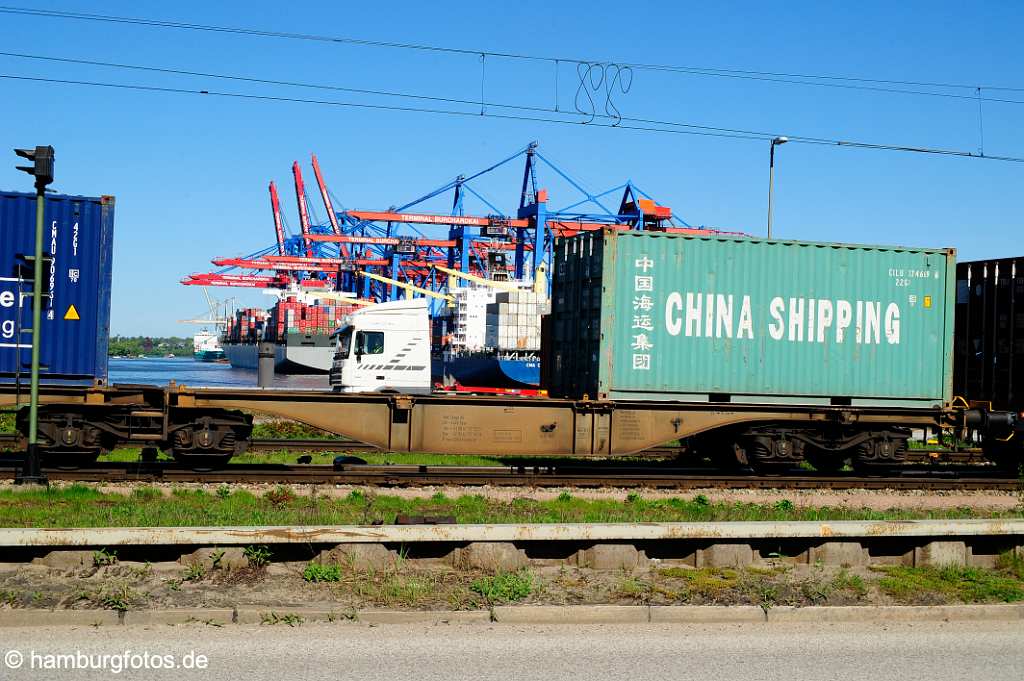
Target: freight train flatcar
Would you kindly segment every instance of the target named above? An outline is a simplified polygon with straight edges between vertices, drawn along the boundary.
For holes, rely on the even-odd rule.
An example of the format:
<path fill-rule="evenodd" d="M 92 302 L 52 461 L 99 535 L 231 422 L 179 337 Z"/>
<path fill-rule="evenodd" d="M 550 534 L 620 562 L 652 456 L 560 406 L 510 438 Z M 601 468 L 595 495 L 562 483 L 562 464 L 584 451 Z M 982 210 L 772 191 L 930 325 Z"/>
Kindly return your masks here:
<path fill-rule="evenodd" d="M 544 367 L 554 398 L 449 395 L 355 394 L 249 389 L 190 389 L 180 386 L 46 387 L 40 418 L 41 449 L 49 456 L 88 458 L 123 443 L 162 447 L 181 461 L 222 462 L 244 450 L 251 431 L 251 412 L 256 411 L 296 420 L 393 451 L 600 457 L 631 455 L 677 439 L 727 465 L 744 465 L 764 470 L 808 460 L 825 469 L 850 461 L 860 469 L 904 461 L 912 429 L 953 432 L 962 439 L 979 433 L 993 457 L 1010 466 L 1020 461 L 1024 419 L 1017 413 L 955 398 L 952 388 L 954 284 L 953 251 L 608 231 L 566 239 L 557 246 L 548 364 Z M 13 403 L 13 394 L 0 391 L 0 403 Z"/>

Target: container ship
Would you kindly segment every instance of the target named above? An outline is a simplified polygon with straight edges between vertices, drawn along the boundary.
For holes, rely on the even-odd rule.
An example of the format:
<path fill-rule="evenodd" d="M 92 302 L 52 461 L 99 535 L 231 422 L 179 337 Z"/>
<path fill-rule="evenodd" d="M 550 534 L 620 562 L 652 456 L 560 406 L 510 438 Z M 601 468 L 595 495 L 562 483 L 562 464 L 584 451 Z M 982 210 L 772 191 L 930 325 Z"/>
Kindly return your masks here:
<path fill-rule="evenodd" d="M 435 316 L 433 321 L 432 370 L 435 382 L 445 385 L 503 388 L 536 388 L 540 379 L 540 316 L 549 310 L 547 298 L 528 289 L 500 291 L 481 286 L 455 288 L 452 307 Z M 258 365 L 258 345 L 262 340 L 276 344 L 275 372 L 283 374 L 329 374 L 334 355 L 333 333 L 358 306 L 333 303 L 327 304 L 316 298 L 305 298 L 309 294 L 284 295 L 271 309 L 241 308 L 230 318 L 220 344 L 232 367 L 256 370 Z"/>
<path fill-rule="evenodd" d="M 261 308 L 244 308 L 237 310 L 229 320 L 221 345 L 232 367 L 256 370 L 258 366 L 258 343 L 263 342 L 274 343 L 276 352 L 275 371 L 282 374 L 325 374 L 329 372 L 334 352 L 331 335 L 346 315 L 354 310 L 355 306 L 323 302 L 318 299 L 306 300 L 302 294 L 285 294 L 268 311 Z"/>
<path fill-rule="evenodd" d="M 435 316 L 433 323 L 435 352 L 431 360 L 435 382 L 448 386 L 460 386 L 506 388 L 537 388 L 540 382 L 540 319 L 549 309 L 549 302 L 543 294 L 535 293 L 528 281 L 523 288 L 497 291 L 486 286 L 470 286 L 452 289 L 453 305 L 449 314 Z"/>

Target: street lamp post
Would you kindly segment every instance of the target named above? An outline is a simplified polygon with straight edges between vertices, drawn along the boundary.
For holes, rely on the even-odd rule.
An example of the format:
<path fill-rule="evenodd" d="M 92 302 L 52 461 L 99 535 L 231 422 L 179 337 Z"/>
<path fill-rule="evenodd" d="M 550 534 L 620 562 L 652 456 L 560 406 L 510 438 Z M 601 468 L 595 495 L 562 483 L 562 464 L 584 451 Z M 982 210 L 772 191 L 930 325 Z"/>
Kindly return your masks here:
<path fill-rule="evenodd" d="M 771 140 L 770 149 L 770 167 L 769 180 L 768 211 L 767 237 L 772 239 L 773 196 L 774 155 L 774 150 L 777 145 L 785 144 L 789 141 L 787 136 L 779 136 Z"/>

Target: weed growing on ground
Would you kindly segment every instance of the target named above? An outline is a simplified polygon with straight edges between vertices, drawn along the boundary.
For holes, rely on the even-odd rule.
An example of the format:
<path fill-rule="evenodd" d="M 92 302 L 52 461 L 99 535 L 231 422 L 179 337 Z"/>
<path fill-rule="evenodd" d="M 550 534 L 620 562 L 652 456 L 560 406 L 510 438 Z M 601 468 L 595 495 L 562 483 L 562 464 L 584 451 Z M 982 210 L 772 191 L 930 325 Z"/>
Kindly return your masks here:
<path fill-rule="evenodd" d="M 100 592 L 97 597 L 91 599 L 106 609 L 123 612 L 129 610 L 135 603 L 139 601 L 139 595 L 127 584 L 123 583 L 105 589 Z"/>
<path fill-rule="evenodd" d="M 105 548 L 93 552 L 93 563 L 94 567 L 100 567 L 113 565 L 118 562 L 117 553 L 116 551 L 109 551 Z"/>
<path fill-rule="evenodd" d="M 206 575 L 206 568 L 203 562 L 199 561 L 196 561 L 189 564 L 186 568 L 182 576 L 182 581 L 198 581 L 203 579 Z"/>
<path fill-rule="evenodd" d="M 341 579 L 341 571 L 339 566 L 335 565 L 326 565 L 314 562 L 308 564 L 303 571 L 303 577 L 306 581 L 313 582 L 339 582 Z"/>
<path fill-rule="evenodd" d="M 996 568 L 1019 579 L 1024 580 L 1024 554 L 1019 554 L 1012 551 L 1001 553 L 997 560 Z"/>
<path fill-rule="evenodd" d="M 429 573 L 409 575 L 404 574 L 394 569 L 377 571 L 368 571 L 363 578 L 348 585 L 352 592 L 360 598 L 388 607 L 414 607 L 428 601 L 447 586 L 446 575 Z"/>
<path fill-rule="evenodd" d="M 279 614 L 273 611 L 268 613 L 261 613 L 261 624 L 268 625 L 285 624 L 291 627 L 299 626 L 305 622 L 304 618 L 297 614 L 293 613 L 287 613 Z"/>
<path fill-rule="evenodd" d="M 131 495 L 134 500 L 140 502 L 144 502 L 159 499 L 163 496 L 162 492 L 158 489 L 151 487 L 139 487 L 132 490 Z"/>
<path fill-rule="evenodd" d="M 272 554 L 268 546 L 264 545 L 253 545 L 247 547 L 243 550 L 243 554 L 246 558 L 250 567 L 256 569 L 264 567 L 269 564 Z"/>
<path fill-rule="evenodd" d="M 619 594 L 638 601 L 645 602 L 649 600 L 654 588 L 652 584 L 637 578 L 630 576 L 622 579 L 617 588 Z"/>
<path fill-rule="evenodd" d="M 283 486 L 278 486 L 267 492 L 263 497 L 271 504 L 277 507 L 286 506 L 294 502 L 296 498 L 295 494 L 289 487 Z"/>
<path fill-rule="evenodd" d="M 951 599 L 969 603 L 1014 602 L 1024 600 L 1024 583 L 1018 575 L 1008 570 L 958 566 L 928 567 L 885 566 L 872 568 L 886 575 L 877 582 L 882 591 L 900 602 L 915 603 L 945 602 Z"/>
<path fill-rule="evenodd" d="M 483 577 L 473 580 L 469 589 L 481 596 L 489 603 L 509 603 L 521 601 L 530 595 L 534 587 L 534 578 L 532 573 L 527 570 L 522 570 L 515 572 L 502 572 L 492 576 Z"/>
<path fill-rule="evenodd" d="M 858 598 L 862 598 L 866 596 L 868 591 L 865 583 L 862 577 L 858 575 L 852 575 L 844 568 L 831 580 L 830 586 L 833 591 L 846 591 Z"/>
<path fill-rule="evenodd" d="M 252 438 L 259 439 L 332 439 L 338 436 L 324 430 L 293 421 L 281 420 L 273 420 L 254 424 Z"/>
<path fill-rule="evenodd" d="M 343 498 L 319 494 L 299 497 L 290 487 L 275 488 L 259 496 L 245 490 L 232 491 L 227 495 L 196 489 L 176 488 L 168 495 L 153 497 L 104 492 L 81 485 L 54 486 L 48 491 L 15 492 L 0 488 L 0 527 L 91 527 L 229 525 L 333 525 L 391 523 L 397 515 L 451 515 L 460 523 L 495 523 L 688 522 L 787 520 L 900 520 L 936 518 L 1021 517 L 1016 511 L 977 510 L 965 507 L 930 510 L 900 509 L 882 510 L 797 506 L 788 500 L 776 504 L 736 503 L 713 503 L 705 497 L 649 499 L 631 495 L 628 500 L 584 499 L 566 493 L 548 501 L 521 497 L 510 501 L 488 498 L 475 494 L 456 497 L 400 497 L 354 490 Z"/>

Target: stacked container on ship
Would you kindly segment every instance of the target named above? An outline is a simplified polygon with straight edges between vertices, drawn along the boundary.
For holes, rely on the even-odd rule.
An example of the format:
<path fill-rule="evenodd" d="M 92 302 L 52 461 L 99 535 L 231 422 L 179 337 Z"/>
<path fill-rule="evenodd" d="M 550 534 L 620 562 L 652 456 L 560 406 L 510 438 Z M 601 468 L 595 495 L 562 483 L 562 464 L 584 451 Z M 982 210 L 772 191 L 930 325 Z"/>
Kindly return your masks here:
<path fill-rule="evenodd" d="M 258 344 L 261 340 L 276 344 L 275 372 L 289 374 L 316 374 L 329 372 L 334 350 L 330 335 L 339 326 L 342 319 L 353 310 L 353 306 L 304 299 L 305 294 L 285 294 L 269 310 L 246 308 L 237 311 L 229 322 L 223 343 L 225 353 L 232 365 L 239 368 L 256 369 L 258 361 Z"/>
<path fill-rule="evenodd" d="M 510 291 L 478 286 L 459 287 L 452 290 L 453 306 L 450 313 L 434 319 L 434 346 L 437 350 L 432 363 L 434 379 L 439 383 L 478 387 L 517 389 L 538 387 L 540 380 L 540 316 L 548 311 L 547 295 L 534 292 L 531 282 Z M 450 329 L 446 339 L 441 337 L 441 327 Z"/>

